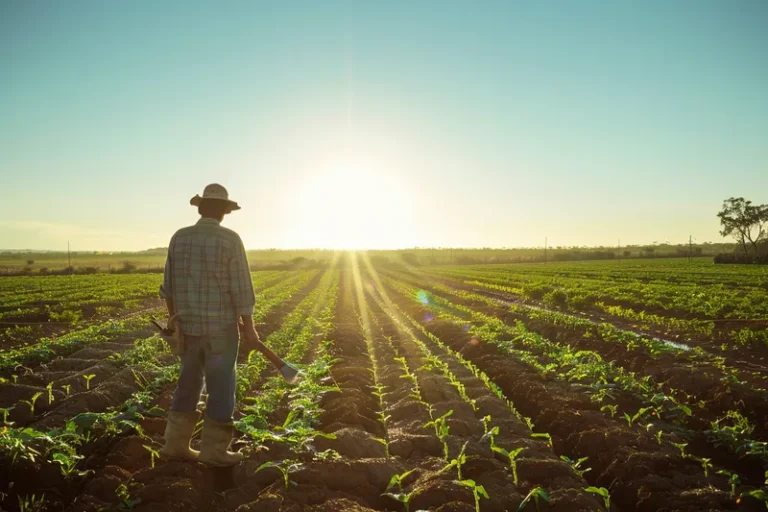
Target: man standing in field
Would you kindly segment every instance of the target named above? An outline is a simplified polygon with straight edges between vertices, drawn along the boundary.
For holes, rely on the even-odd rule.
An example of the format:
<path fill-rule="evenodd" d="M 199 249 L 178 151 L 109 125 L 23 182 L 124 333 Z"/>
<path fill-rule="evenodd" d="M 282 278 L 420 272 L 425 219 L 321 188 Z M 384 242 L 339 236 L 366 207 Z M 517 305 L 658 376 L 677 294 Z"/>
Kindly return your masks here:
<path fill-rule="evenodd" d="M 235 370 L 239 341 L 238 322 L 243 321 L 240 326 L 245 343 L 256 344 L 260 340 L 252 322 L 255 299 L 249 266 L 243 244 L 238 234 L 220 225 L 225 215 L 239 209 L 238 204 L 229 199 L 227 191 L 222 185 L 213 184 L 206 186 L 202 197 L 197 195 L 190 200 L 190 204 L 197 207 L 201 218 L 196 224 L 179 230 L 171 238 L 160 295 L 165 299 L 170 319 L 169 328 L 175 323 L 175 351 L 181 356 L 181 372 L 168 416 L 162 456 L 194 460 L 218 466 L 235 465 L 245 457 L 242 453 L 229 451 L 234 429 L 232 419 L 234 409 L 236 383 Z M 192 450 L 189 445 L 199 415 L 197 409 L 204 378 L 206 383 L 208 398 L 203 426 L 201 451 Z"/>

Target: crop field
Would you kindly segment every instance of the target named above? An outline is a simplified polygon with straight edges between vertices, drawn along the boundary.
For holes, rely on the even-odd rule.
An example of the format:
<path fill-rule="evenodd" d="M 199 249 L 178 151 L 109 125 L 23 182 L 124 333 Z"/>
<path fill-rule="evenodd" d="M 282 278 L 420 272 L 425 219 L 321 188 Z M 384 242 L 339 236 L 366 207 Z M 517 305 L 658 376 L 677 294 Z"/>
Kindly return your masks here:
<path fill-rule="evenodd" d="M 697 260 L 639 260 L 581 263 L 435 266 L 373 265 L 364 253 L 350 253 L 328 269 L 252 272 L 258 299 L 254 318 L 263 341 L 281 356 L 302 366 L 304 378 L 289 387 L 258 353 L 242 345 L 238 367 L 235 446 L 247 452 L 246 461 L 233 468 L 207 468 L 201 464 L 162 460 L 157 456 L 180 364 L 148 326 L 150 315 L 163 317 L 158 274 L 0 277 L 0 509 L 7 511 L 346 511 L 630 511 L 766 510 L 768 506 L 768 271 L 748 266 L 724 267 Z"/>

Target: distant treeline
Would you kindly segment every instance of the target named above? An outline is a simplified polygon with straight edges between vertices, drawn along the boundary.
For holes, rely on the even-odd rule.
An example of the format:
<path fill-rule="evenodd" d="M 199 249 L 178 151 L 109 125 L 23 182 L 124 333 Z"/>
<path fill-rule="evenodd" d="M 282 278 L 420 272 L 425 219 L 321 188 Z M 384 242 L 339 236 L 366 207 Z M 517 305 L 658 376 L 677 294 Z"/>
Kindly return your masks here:
<path fill-rule="evenodd" d="M 394 265 L 497 264 L 553 261 L 604 260 L 645 258 L 694 257 L 717 257 L 715 261 L 726 263 L 739 262 L 735 258 L 736 245 L 723 243 L 688 244 L 660 244 L 644 246 L 606 247 L 502 248 L 482 248 L 472 249 L 450 248 L 417 248 L 397 250 L 378 250 L 364 251 L 365 255 L 377 265 Z M 0 252 L 0 275 L 39 275 L 70 274 L 163 272 L 167 248 L 157 248 L 148 251 L 111 253 L 87 252 L 76 252 L 69 255 L 65 252 Z M 346 265 L 350 259 L 344 257 L 345 251 L 313 249 L 307 250 L 271 250 L 247 250 L 250 265 L 254 270 L 319 268 Z"/>

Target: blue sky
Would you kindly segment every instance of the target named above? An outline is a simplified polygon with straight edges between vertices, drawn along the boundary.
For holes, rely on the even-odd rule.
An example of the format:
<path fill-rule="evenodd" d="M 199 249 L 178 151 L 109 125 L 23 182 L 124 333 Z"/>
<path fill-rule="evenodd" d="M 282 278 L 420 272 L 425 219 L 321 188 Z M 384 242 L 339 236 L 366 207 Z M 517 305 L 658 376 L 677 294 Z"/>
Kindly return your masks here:
<path fill-rule="evenodd" d="M 546 235 L 553 246 L 637 243 L 719 240 L 716 213 L 723 199 L 734 195 L 768 203 L 768 1 L 632 1 L 536 2 L 148 2 L 1 2 L 0 7 L 0 171 L 3 181 L 0 220 L 0 248 L 62 249 L 70 239 L 74 248 L 113 250 L 164 246 L 174 230 L 197 219 L 187 200 L 210 182 L 221 182 L 244 207 L 224 222 L 239 232 L 248 247 L 539 246 Z"/>

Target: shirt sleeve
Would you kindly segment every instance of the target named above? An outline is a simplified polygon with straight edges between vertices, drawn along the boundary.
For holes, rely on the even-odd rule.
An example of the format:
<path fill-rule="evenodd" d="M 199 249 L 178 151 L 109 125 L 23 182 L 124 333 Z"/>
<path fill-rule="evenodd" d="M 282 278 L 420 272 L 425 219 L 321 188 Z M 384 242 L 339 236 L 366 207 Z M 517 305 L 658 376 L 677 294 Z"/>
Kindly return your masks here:
<path fill-rule="evenodd" d="M 231 285 L 231 292 L 233 304 L 238 316 L 247 316 L 253 314 L 255 303 L 256 302 L 250 270 L 242 240 L 238 237 L 234 253 L 230 261 L 229 270 Z"/>
<path fill-rule="evenodd" d="M 175 236 L 171 240 L 169 246 L 167 257 L 165 265 L 163 281 L 160 287 L 159 294 L 161 298 L 166 299 L 173 298 L 172 280 L 172 271 L 173 267 L 172 262 L 172 258 Z"/>

